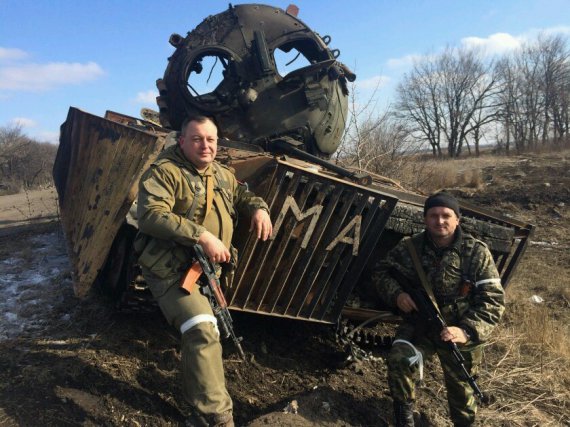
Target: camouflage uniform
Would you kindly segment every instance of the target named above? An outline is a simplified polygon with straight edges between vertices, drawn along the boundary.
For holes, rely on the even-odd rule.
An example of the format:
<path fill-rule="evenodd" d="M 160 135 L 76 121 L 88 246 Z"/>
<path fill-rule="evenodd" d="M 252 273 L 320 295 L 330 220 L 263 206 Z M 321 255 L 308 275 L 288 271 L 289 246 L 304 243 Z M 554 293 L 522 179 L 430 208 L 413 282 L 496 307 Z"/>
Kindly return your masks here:
<path fill-rule="evenodd" d="M 454 242 L 448 247 L 436 248 L 426 231 L 413 235 L 412 240 L 432 288 L 442 315 L 448 325 L 462 327 L 470 336 L 470 340 L 459 348 L 466 360 L 465 365 L 468 371 L 475 375 L 482 356 L 482 343 L 486 341 L 504 311 L 504 294 L 498 273 L 491 254 L 485 244 L 457 228 Z M 401 402 L 412 402 L 415 398 L 415 383 L 422 373 L 423 361 L 437 353 L 443 369 L 452 421 L 458 426 L 470 425 L 474 422 L 477 406 L 471 387 L 459 374 L 452 355 L 436 331 L 427 330 L 425 322 L 418 322 L 414 313 L 405 317 L 396 334 L 396 340 L 388 357 L 388 380 L 393 400 Z M 372 279 L 382 299 L 393 309 L 397 309 L 396 299 L 403 290 L 400 282 L 406 282 L 407 286 L 422 287 L 409 252 L 404 242 L 400 242 L 376 267 Z M 467 296 L 460 297 L 465 279 L 471 280 L 473 286 Z"/>
<path fill-rule="evenodd" d="M 215 319 L 208 301 L 199 291 L 189 294 L 179 287 L 182 276 L 191 264 L 191 253 L 188 248 L 195 244 L 206 229 L 220 239 L 227 248 L 231 248 L 234 264 L 236 253 L 230 245 L 238 212 L 251 216 L 258 208 L 268 209 L 263 200 L 247 190 L 245 185 L 239 184 L 228 168 L 215 162 L 209 165 L 205 171 L 199 172 L 185 157 L 179 146 L 175 145 L 164 150 L 142 177 L 139 184 L 138 215 L 139 234 L 135 243 L 144 277 L 168 322 L 182 332 L 182 377 L 184 394 L 189 403 L 211 424 L 215 425 L 232 411 L 232 402 L 226 388 L 222 363 L 222 351 Z M 206 214 L 207 179 L 213 179 L 213 199 L 210 211 Z"/>

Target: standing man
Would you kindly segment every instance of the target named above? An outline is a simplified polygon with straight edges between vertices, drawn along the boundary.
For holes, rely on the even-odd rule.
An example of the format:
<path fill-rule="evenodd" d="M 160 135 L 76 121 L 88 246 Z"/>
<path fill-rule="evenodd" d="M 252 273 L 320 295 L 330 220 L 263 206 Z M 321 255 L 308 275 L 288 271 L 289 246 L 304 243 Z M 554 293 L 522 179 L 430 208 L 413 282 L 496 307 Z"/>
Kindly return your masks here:
<path fill-rule="evenodd" d="M 449 348 L 449 342 L 456 343 L 465 359 L 465 366 L 470 375 L 475 375 L 482 356 L 482 345 L 498 322 L 504 310 L 504 294 L 499 275 L 490 252 L 484 243 L 463 232 L 459 226 L 460 218 L 459 203 L 451 195 L 441 192 L 427 198 L 424 207 L 425 230 L 411 237 L 411 245 L 403 240 L 378 264 L 372 276 L 372 280 L 384 302 L 394 309 L 399 309 L 403 314 L 404 321 L 397 330 L 396 338 L 387 359 L 389 385 L 394 404 L 396 426 L 414 426 L 413 409 L 416 381 L 423 375 L 423 360 L 437 354 L 443 369 L 451 418 L 455 426 L 470 426 L 474 423 L 477 405 L 472 388 L 459 371 Z M 433 331 L 417 317 L 418 306 L 404 287 L 424 290 L 411 254 L 411 246 L 415 249 L 421 265 L 440 311 L 448 327 L 440 331 Z"/>
<path fill-rule="evenodd" d="M 179 143 L 164 150 L 141 178 L 139 185 L 138 210 L 139 235 L 135 243 L 143 275 L 167 320 L 181 332 L 182 384 L 184 395 L 194 410 L 191 425 L 233 427 L 232 401 L 226 389 L 217 323 L 207 298 L 198 291 L 190 293 L 180 287 L 182 277 L 192 263 L 192 245 L 200 244 L 211 261 L 216 264 L 237 262 L 231 242 L 238 211 L 251 217 L 250 231 L 254 232 L 257 238 L 265 241 L 273 232 L 267 204 L 248 190 L 246 185 L 239 183 L 229 169 L 214 160 L 217 152 L 218 130 L 212 119 L 197 115 L 186 120 L 182 128 Z"/>

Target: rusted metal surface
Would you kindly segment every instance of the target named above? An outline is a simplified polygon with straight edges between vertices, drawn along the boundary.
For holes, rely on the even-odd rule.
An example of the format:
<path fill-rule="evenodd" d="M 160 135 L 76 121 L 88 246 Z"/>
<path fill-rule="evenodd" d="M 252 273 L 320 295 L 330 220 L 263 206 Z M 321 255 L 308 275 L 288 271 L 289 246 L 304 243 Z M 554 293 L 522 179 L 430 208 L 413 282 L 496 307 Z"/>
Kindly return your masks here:
<path fill-rule="evenodd" d="M 69 111 L 67 119 L 61 128 L 60 145 L 54 166 L 54 179 L 59 198 L 62 224 L 72 265 L 74 289 L 77 296 L 82 297 L 87 294 L 106 258 L 115 237 L 137 193 L 138 180 L 149 164 L 149 160 L 155 157 L 164 145 L 164 138 L 156 134 L 149 133 L 92 115 L 72 107 Z"/>
<path fill-rule="evenodd" d="M 331 36 L 322 37 L 303 22 L 280 8 L 259 4 L 229 5 L 226 11 L 208 17 L 185 35 L 173 34 L 169 40 L 176 49 L 169 58 L 163 78 L 157 81 L 160 120 L 164 127 L 179 130 L 185 118 L 191 115 L 201 114 L 213 116 L 227 138 L 261 145 L 276 137 L 289 136 L 295 139 L 298 147 L 308 152 L 329 158 L 339 146 L 346 123 L 348 107 L 348 81 L 353 81 L 357 77 L 338 60 L 339 50 L 330 48 Z M 288 68 L 279 58 L 287 58 Z"/>
<path fill-rule="evenodd" d="M 306 168 L 282 160 L 274 162 L 272 171 L 258 188 L 266 190 L 261 193 L 269 203 L 275 227 L 272 238 L 264 244 L 251 237 L 238 243 L 240 259 L 234 285 L 227 293 L 230 308 L 264 314 L 329 323 L 336 322 L 347 299 L 375 247 L 381 238 L 383 229 L 397 201 L 395 197 L 338 179 L 333 179 Z"/>

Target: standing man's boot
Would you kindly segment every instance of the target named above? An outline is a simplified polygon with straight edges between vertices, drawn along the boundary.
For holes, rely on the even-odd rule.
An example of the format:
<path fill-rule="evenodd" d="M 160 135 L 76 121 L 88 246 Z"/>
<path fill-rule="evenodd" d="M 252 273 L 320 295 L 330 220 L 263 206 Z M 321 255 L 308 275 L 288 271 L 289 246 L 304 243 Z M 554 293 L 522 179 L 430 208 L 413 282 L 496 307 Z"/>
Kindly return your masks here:
<path fill-rule="evenodd" d="M 413 406 L 413 401 L 406 402 L 394 401 L 394 405 L 395 427 L 414 427 Z"/>

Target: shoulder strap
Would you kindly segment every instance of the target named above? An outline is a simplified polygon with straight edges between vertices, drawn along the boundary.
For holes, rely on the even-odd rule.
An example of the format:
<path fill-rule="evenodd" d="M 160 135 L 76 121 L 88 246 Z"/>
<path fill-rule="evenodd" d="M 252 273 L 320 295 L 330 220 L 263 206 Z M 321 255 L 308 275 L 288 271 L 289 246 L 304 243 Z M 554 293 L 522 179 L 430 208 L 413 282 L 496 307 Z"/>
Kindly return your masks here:
<path fill-rule="evenodd" d="M 476 278 L 470 277 L 470 273 L 472 265 L 473 259 L 473 255 L 477 244 L 485 244 L 469 235 L 467 236 L 464 235 L 463 240 L 461 251 L 462 278 L 462 280 L 467 281 L 474 283 Z"/>
<path fill-rule="evenodd" d="M 412 258 L 413 263 L 416 271 L 420 280 L 422 286 L 438 312 L 441 316 L 437 302 L 430 283 L 428 279 L 422 266 L 414 244 L 413 243 L 411 238 L 407 237 L 404 240 L 406 246 Z"/>
<path fill-rule="evenodd" d="M 218 183 L 221 187 L 229 189 L 229 183 L 225 178 L 220 166 L 217 162 L 213 162 L 212 167 L 216 170 L 217 174 L 212 174 L 206 177 L 206 207 L 204 217 L 196 220 L 200 224 L 203 222 L 209 213 L 212 207 L 214 195 L 214 175 L 217 176 Z M 195 185 L 202 182 L 202 180 L 199 176 L 189 173 L 186 169 L 181 167 L 182 173 L 192 189 L 192 182 Z M 197 207 L 198 201 L 197 197 L 193 197 L 191 206 L 187 212 L 186 217 L 193 220 Z"/>
<path fill-rule="evenodd" d="M 215 160 L 212 164 L 214 168 L 217 173 L 216 174 L 219 186 L 227 190 L 230 190 L 230 183 L 226 178 L 224 173 L 224 169 L 228 170 L 226 171 L 230 173 L 231 173 L 230 169 L 226 166 L 221 164 L 216 161 Z"/>
<path fill-rule="evenodd" d="M 206 176 L 206 207 L 204 216 L 204 220 L 208 215 L 212 207 L 213 200 L 214 194 L 214 175 L 213 173 L 211 174 Z"/>
<path fill-rule="evenodd" d="M 191 190 L 197 183 L 201 183 L 201 179 L 197 176 L 190 173 L 184 168 L 180 167 L 181 172 L 187 181 Z M 190 207 L 186 213 L 186 218 L 193 220 L 198 203 L 198 199 L 195 194 Z M 198 220 L 197 221 L 200 225 L 203 221 Z"/>

